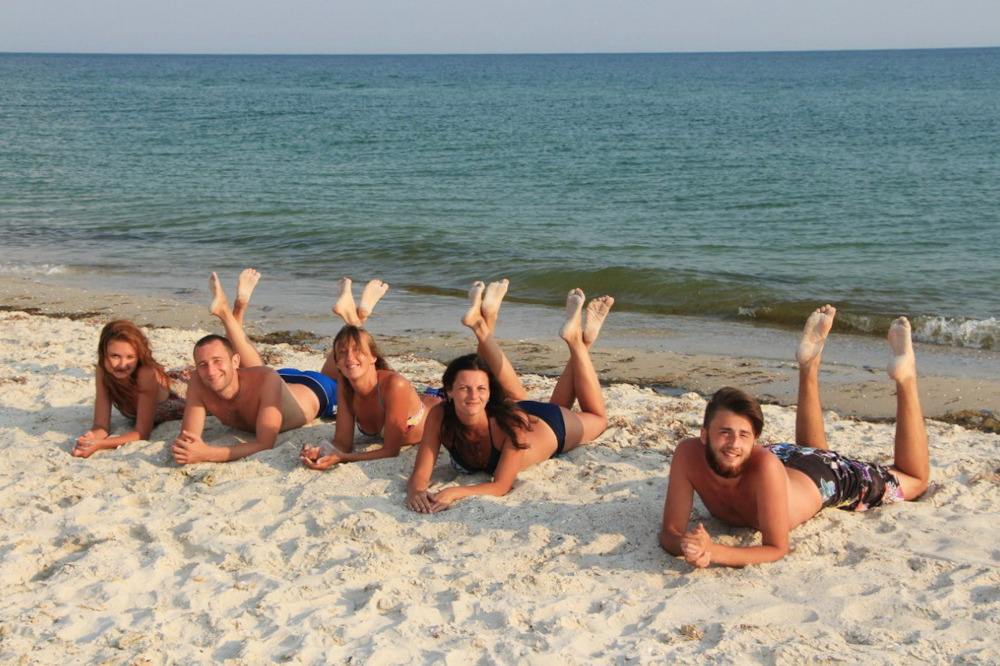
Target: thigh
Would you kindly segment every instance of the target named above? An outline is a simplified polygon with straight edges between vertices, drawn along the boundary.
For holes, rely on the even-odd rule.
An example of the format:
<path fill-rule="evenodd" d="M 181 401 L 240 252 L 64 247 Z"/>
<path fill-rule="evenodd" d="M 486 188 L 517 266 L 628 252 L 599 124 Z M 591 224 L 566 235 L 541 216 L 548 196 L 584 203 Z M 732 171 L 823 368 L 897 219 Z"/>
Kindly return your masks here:
<path fill-rule="evenodd" d="M 602 434 L 606 427 L 606 420 L 602 417 L 584 412 L 577 412 L 561 407 L 565 424 L 566 434 L 566 440 L 563 452 L 568 451 L 581 445 L 594 440 Z"/>

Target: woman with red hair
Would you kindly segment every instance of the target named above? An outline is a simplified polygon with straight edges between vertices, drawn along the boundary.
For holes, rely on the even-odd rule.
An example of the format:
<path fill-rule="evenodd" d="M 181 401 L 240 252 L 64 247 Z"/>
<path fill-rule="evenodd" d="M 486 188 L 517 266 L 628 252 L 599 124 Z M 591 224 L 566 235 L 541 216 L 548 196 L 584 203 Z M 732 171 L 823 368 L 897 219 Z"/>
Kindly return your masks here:
<path fill-rule="evenodd" d="M 188 369 L 167 372 L 154 358 L 148 338 L 135 324 L 127 320 L 114 320 L 105 325 L 100 334 L 96 372 L 96 394 L 93 426 L 78 439 L 71 453 L 78 457 L 88 457 L 97 450 L 115 448 L 129 442 L 149 439 L 153 426 L 163 421 L 179 419 L 183 414 Z M 110 437 L 111 407 L 116 407 L 125 417 L 133 421 L 135 426 L 131 432 Z"/>

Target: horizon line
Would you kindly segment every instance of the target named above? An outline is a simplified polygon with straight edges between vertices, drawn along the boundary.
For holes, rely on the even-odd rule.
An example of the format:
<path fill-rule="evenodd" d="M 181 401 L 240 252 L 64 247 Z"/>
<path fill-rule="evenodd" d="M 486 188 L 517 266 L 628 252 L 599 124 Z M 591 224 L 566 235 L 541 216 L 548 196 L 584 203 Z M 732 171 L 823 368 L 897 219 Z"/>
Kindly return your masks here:
<path fill-rule="evenodd" d="M 21 55 L 40 56 L 174 56 L 197 57 L 207 56 L 220 57 L 485 57 L 508 56 L 577 56 L 640 55 L 715 55 L 760 54 L 829 53 L 888 52 L 963 50 L 984 50 L 999 49 L 1000 45 L 988 46 L 906 47 L 884 48 L 826 48 L 777 50 L 773 49 L 744 49 L 705 51 L 698 50 L 682 51 L 564 51 L 542 52 L 529 51 L 515 52 L 345 52 L 240 52 L 154 51 L 150 52 L 122 51 L 0 51 L 1 56 Z"/>

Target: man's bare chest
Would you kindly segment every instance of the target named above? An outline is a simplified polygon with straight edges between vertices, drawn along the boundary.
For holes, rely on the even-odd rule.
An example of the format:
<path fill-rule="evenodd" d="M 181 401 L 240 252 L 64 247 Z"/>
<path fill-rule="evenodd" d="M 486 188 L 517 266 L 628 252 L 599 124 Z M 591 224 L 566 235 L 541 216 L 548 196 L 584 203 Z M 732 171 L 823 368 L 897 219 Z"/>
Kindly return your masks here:
<path fill-rule="evenodd" d="M 751 498 L 747 498 L 744 494 L 729 488 L 707 488 L 703 491 L 697 490 L 698 494 L 702 502 L 711 514 L 726 523 L 735 526 L 742 526 L 757 527 L 757 511 L 756 502 Z"/>

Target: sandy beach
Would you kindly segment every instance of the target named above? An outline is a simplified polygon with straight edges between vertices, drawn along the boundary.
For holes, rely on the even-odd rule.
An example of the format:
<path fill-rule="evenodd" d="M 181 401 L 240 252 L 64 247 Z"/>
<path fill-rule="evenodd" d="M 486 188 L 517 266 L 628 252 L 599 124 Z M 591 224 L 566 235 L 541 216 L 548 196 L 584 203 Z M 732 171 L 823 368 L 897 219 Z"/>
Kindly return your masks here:
<path fill-rule="evenodd" d="M 467 498 L 437 516 L 418 515 L 405 508 L 405 485 L 416 451 L 404 450 L 401 457 L 313 472 L 296 459 L 299 446 L 331 438 L 334 424 L 323 420 L 281 436 L 277 448 L 234 463 L 176 466 L 169 453 L 180 422 L 160 424 L 149 439 L 82 459 L 70 456 L 73 441 L 92 421 L 95 347 L 100 326 L 113 315 L 132 318 L 147 328 L 157 357 L 167 368 L 188 365 L 193 341 L 219 328 L 203 308 L 163 299 L 100 293 L 0 279 L 0 450 L 4 458 L 0 504 L 0 662 L 29 664 L 490 663 L 871 663 L 990 664 L 1000 662 L 1000 513 L 1000 436 L 936 420 L 951 411 L 995 409 L 1000 391 L 995 379 L 921 376 L 933 468 L 930 489 L 922 499 L 858 514 L 828 509 L 792 533 L 792 553 L 777 563 L 741 569 L 694 570 L 660 550 L 657 539 L 672 452 L 678 440 L 698 432 L 706 393 L 731 383 L 766 398 L 764 443 L 793 438 L 795 368 L 789 361 L 661 352 L 618 347 L 610 334 L 595 346 L 595 362 L 606 385 L 610 426 L 598 441 L 525 471 L 505 498 Z M 848 455 L 887 463 L 891 455 L 893 387 L 880 369 L 834 366 L 822 376 L 831 446 Z M 418 385 L 438 385 L 444 360 L 471 348 L 469 337 L 450 333 L 440 336 L 379 338 L 394 367 Z M 534 398 L 546 399 L 566 352 L 545 340 L 503 340 Z M 319 368 L 322 349 L 301 345 L 260 343 L 276 366 Z M 724 526 L 696 502 L 695 517 L 725 544 L 753 544 L 755 532 Z M 210 419 L 204 439 L 223 443 L 240 435 Z M 434 484 L 469 483 L 441 460 Z M 114 428 L 127 427 L 115 412 Z"/>

